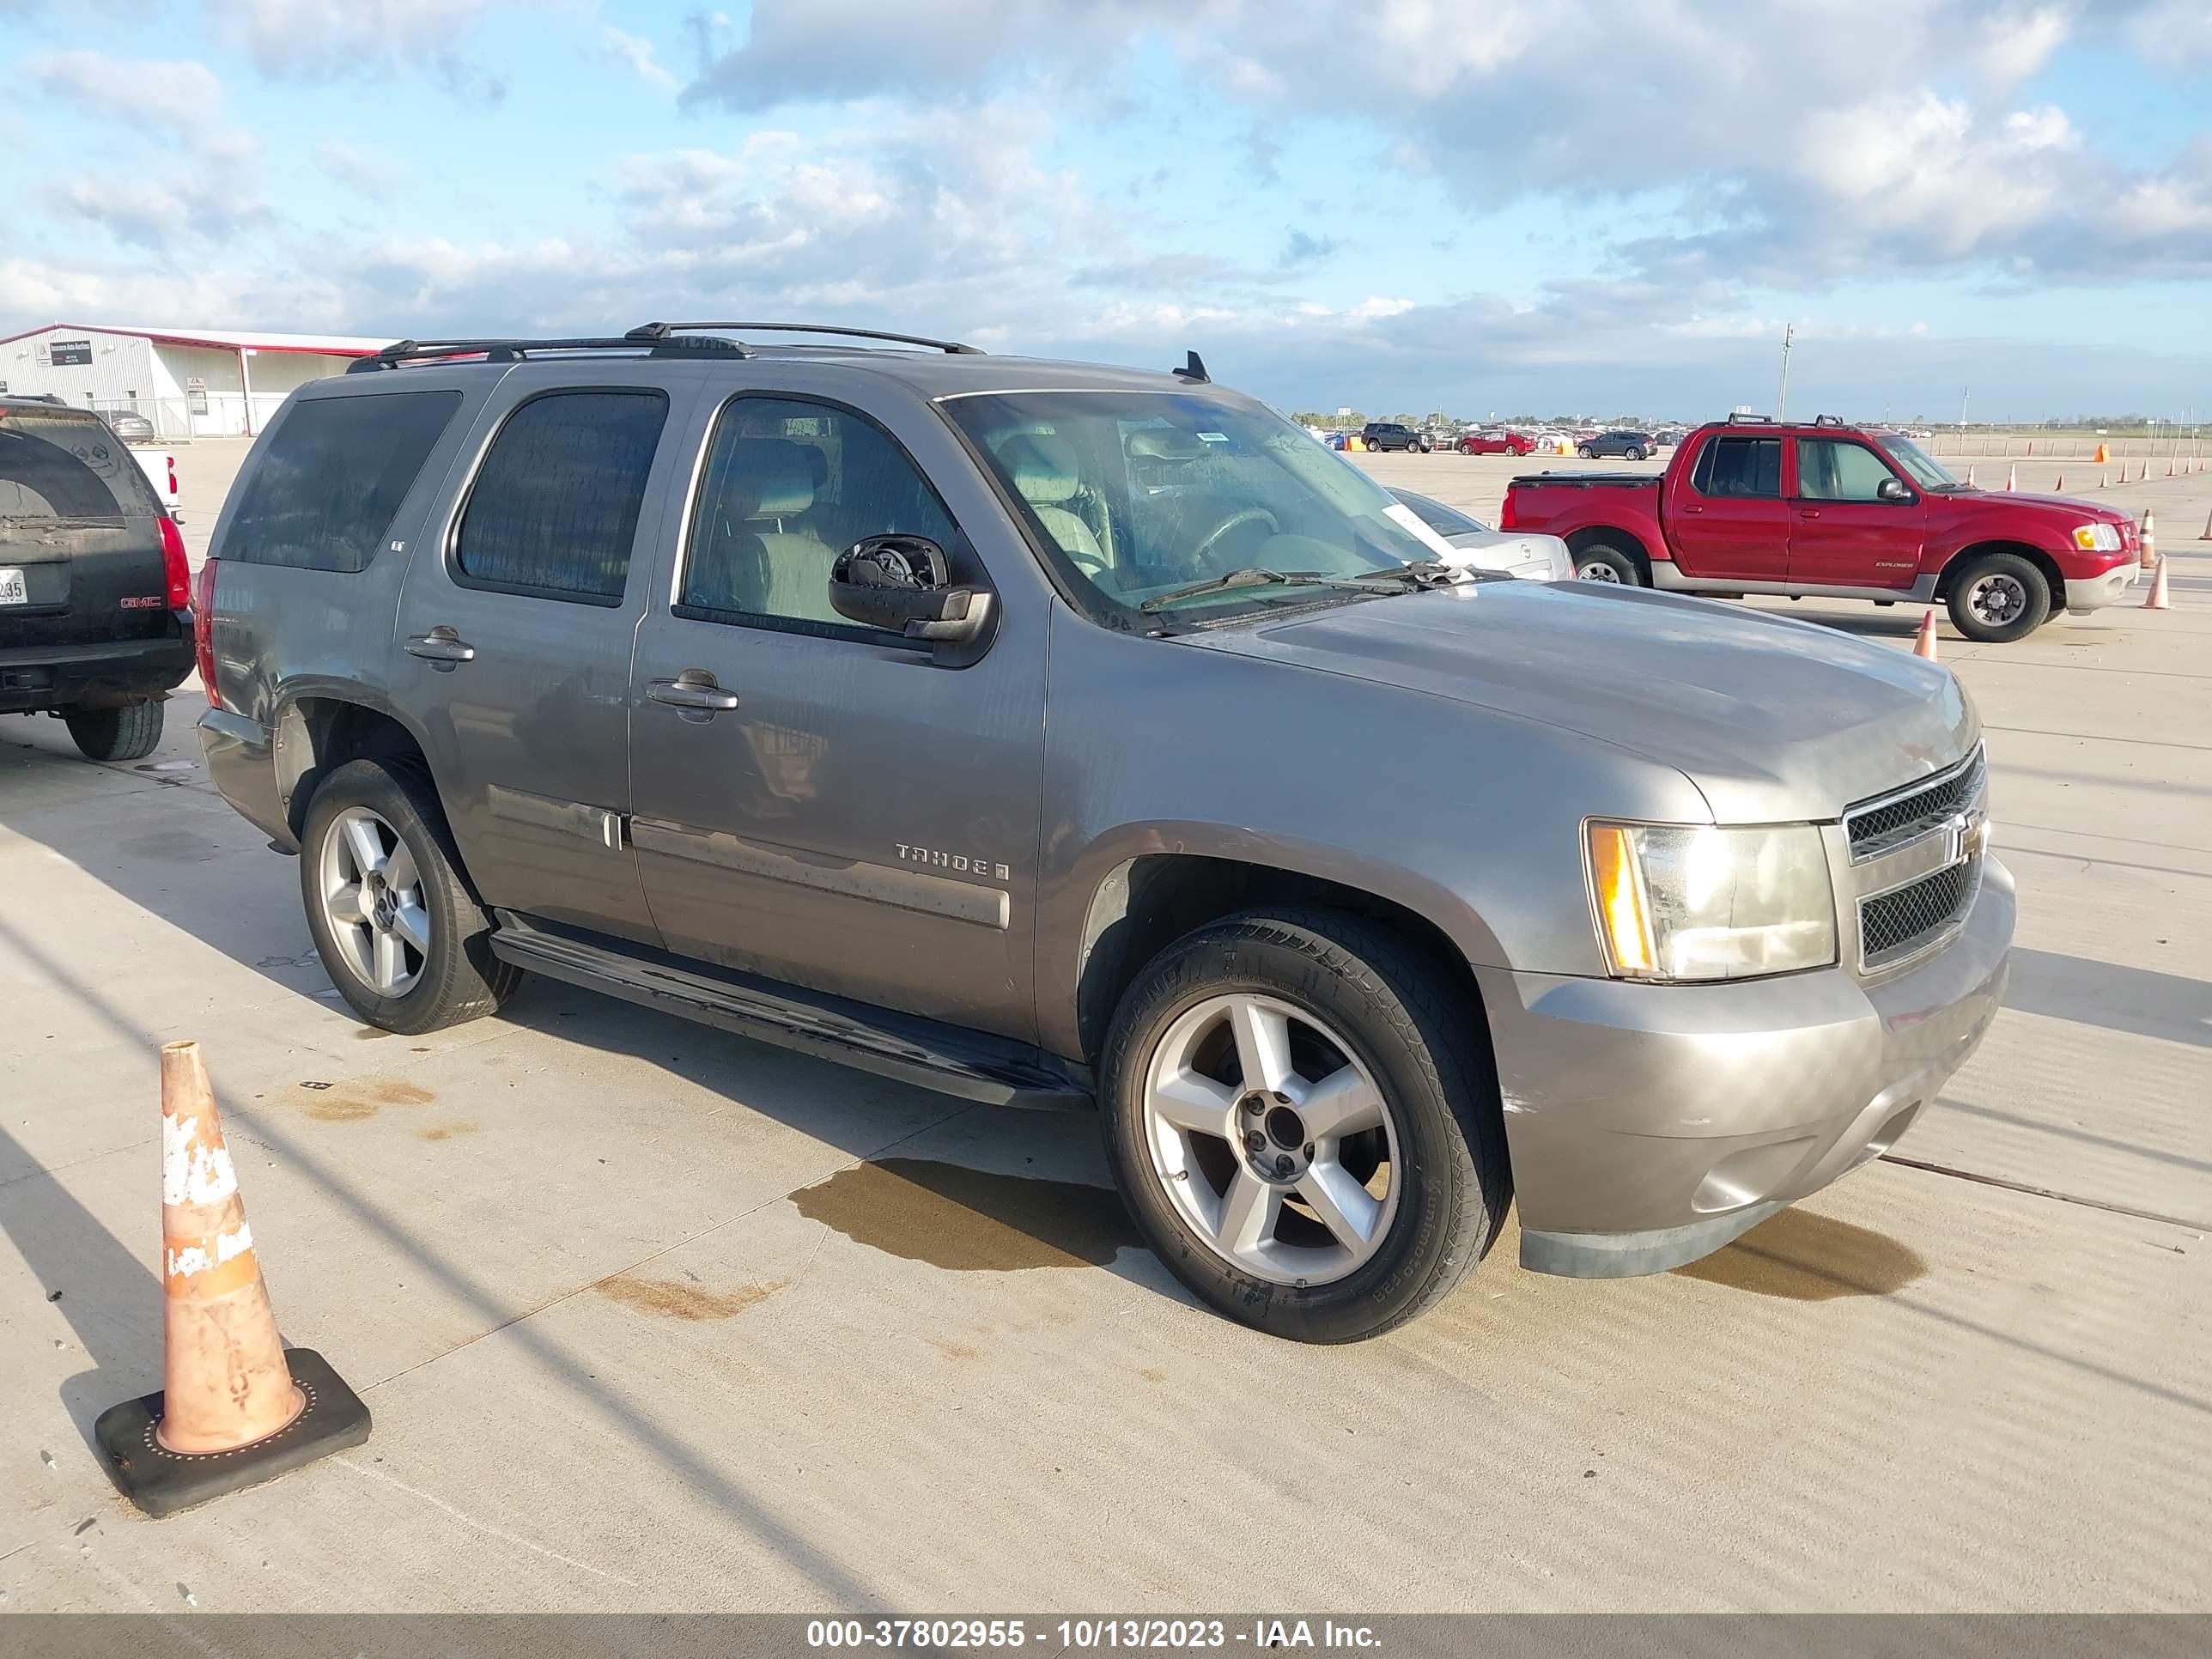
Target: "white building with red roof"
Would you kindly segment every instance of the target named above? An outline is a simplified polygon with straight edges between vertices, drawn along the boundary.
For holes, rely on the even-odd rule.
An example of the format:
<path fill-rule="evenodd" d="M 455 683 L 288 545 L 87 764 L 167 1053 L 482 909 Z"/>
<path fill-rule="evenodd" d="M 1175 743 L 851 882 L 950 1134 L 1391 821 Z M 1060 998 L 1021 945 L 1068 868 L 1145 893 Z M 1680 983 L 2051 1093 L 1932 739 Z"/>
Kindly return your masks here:
<path fill-rule="evenodd" d="M 104 414 L 132 410 L 147 416 L 164 440 L 257 434 L 291 391 L 307 381 L 343 372 L 348 364 L 392 342 L 378 337 L 58 322 L 0 339 L 0 395 L 48 394 Z"/>

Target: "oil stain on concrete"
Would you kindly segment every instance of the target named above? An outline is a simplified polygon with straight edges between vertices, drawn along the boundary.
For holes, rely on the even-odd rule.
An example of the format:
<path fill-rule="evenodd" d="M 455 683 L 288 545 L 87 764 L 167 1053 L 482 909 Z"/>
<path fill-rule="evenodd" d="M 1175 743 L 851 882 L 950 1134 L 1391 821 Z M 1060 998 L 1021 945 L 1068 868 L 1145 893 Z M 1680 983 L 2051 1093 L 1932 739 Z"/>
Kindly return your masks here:
<path fill-rule="evenodd" d="M 433 1103 L 438 1097 L 429 1090 L 400 1081 L 371 1079 L 319 1093 L 307 1109 L 307 1116 L 324 1122 L 357 1122 L 374 1116 L 385 1106 L 419 1106 Z"/>
<path fill-rule="evenodd" d="M 1814 1212 L 1792 1208 L 1781 1211 L 1713 1255 L 1673 1270 L 1676 1274 L 1765 1295 L 1807 1302 L 1892 1293 L 1923 1274 L 1927 1263 L 1918 1254 L 1889 1237 Z"/>
<path fill-rule="evenodd" d="M 623 1274 L 598 1282 L 592 1289 L 636 1310 L 689 1322 L 721 1321 L 730 1318 L 768 1298 L 787 1283 L 783 1280 L 747 1285 L 728 1292 L 714 1292 L 700 1285 Z"/>
<path fill-rule="evenodd" d="M 858 1242 L 896 1255 L 954 1271 L 1004 1271 L 1109 1265 L 1119 1250 L 1139 1244 L 1133 1224 L 1114 1190 L 1085 1184 L 1010 1176 L 933 1160 L 889 1158 L 856 1165 L 791 1195 L 800 1212 Z"/>

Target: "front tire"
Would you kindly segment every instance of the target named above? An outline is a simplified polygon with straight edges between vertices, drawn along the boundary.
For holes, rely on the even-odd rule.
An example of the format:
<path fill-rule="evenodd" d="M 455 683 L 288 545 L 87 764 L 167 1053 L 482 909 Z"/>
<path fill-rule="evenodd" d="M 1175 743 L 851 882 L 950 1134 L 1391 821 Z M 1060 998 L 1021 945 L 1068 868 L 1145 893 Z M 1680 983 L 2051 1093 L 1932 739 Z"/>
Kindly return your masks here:
<path fill-rule="evenodd" d="M 1954 575 L 1947 604 L 1950 617 L 1962 635 L 1978 642 L 2009 643 L 2029 636 L 2051 616 L 2052 595 L 2048 578 L 2032 562 L 2018 555 L 2002 551 L 1981 555 L 1964 562 Z"/>
<path fill-rule="evenodd" d="M 340 765 L 315 789 L 303 825 L 300 864 L 303 900 L 313 941 L 335 987 L 364 1022 L 398 1034 L 418 1035 L 493 1013 L 519 984 L 522 970 L 492 956 L 490 921 L 464 880 L 441 807 L 427 775 L 409 763 L 362 759 Z"/>
<path fill-rule="evenodd" d="M 161 739 L 164 721 L 164 703 L 158 699 L 116 708 L 93 709 L 68 708 L 64 711 L 64 724 L 73 741 L 86 757 L 97 762 L 134 762 L 152 752 Z"/>
<path fill-rule="evenodd" d="M 1222 1315 L 1288 1340 L 1336 1344 L 1372 1338 L 1426 1311 L 1456 1286 L 1493 1243 L 1510 1195 L 1497 1076 L 1480 1011 L 1455 994 L 1440 967 L 1378 925 L 1344 913 L 1289 909 L 1236 915 L 1186 935 L 1146 967 L 1117 1009 L 1102 1064 L 1102 1130 L 1119 1187 L 1148 1243 L 1192 1293 Z"/>

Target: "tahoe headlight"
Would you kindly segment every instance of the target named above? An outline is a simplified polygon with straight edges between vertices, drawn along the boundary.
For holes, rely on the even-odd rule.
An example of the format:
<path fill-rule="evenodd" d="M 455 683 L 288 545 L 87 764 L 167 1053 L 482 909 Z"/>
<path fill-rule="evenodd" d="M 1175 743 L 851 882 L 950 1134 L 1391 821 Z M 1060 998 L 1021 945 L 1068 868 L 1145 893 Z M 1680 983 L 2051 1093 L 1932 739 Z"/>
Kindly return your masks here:
<path fill-rule="evenodd" d="M 2118 527 L 2107 522 L 2076 526 L 2070 533 L 2078 549 L 2092 551 L 2117 551 L 2121 550 L 2123 544 Z"/>
<path fill-rule="evenodd" d="M 1821 832 L 1811 824 L 1733 828 L 1593 823 L 1587 825 L 1587 871 L 1595 915 L 1611 971 L 1618 976 L 1670 981 L 1718 980 L 1772 974 L 1831 964 L 1838 957 L 1834 903 Z"/>

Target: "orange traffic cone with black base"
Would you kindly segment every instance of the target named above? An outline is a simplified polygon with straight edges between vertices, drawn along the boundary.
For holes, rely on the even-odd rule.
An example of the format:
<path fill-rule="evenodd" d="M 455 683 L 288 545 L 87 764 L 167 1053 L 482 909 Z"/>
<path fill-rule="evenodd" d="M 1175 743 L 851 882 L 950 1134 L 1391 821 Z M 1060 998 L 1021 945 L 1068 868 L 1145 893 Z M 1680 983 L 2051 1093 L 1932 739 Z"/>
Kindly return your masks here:
<path fill-rule="evenodd" d="M 161 1048 L 165 1343 L 164 1390 L 109 1408 L 94 1425 L 94 1441 L 120 1490 L 145 1513 L 158 1517 L 262 1482 L 327 1454 L 366 1441 L 371 1427 L 368 1408 L 318 1353 L 283 1346 L 263 1279 L 198 1044 L 181 1041 Z"/>
<path fill-rule="evenodd" d="M 2157 564 L 2149 592 L 2141 608 L 2161 611 L 2170 609 L 2166 560 L 2161 556 Z"/>
<path fill-rule="evenodd" d="M 1936 626 L 1934 611 L 1932 607 L 1925 610 L 1918 629 L 1912 653 L 1916 657 L 1932 662 L 1937 661 Z"/>

